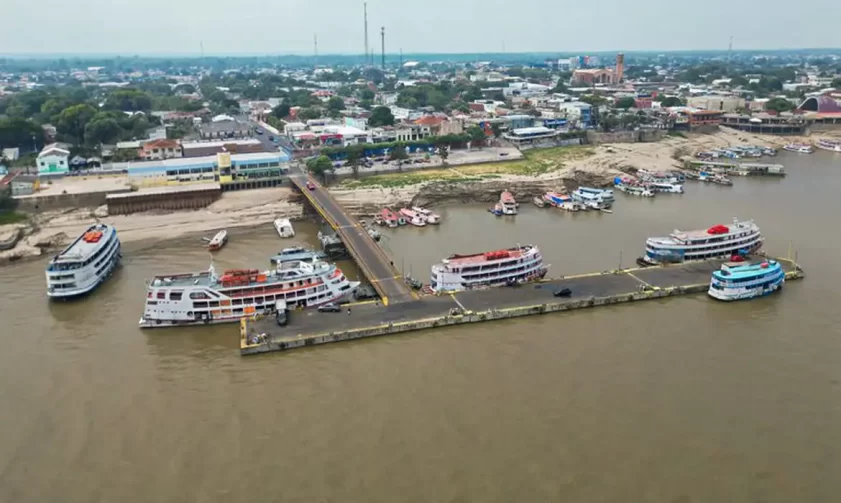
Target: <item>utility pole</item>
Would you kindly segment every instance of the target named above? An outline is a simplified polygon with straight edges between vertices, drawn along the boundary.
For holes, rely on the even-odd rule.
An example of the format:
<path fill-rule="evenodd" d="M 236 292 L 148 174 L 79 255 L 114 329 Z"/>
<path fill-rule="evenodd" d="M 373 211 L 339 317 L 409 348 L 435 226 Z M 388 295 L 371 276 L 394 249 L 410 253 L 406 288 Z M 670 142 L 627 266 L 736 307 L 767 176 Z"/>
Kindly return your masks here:
<path fill-rule="evenodd" d="M 381 26 L 381 50 L 382 52 L 381 57 L 381 61 L 383 72 L 385 69 L 385 41 L 384 43 L 385 35 L 385 28 Z"/>
<path fill-rule="evenodd" d="M 399 51 L 400 53 L 400 57 L 399 59 L 401 69 L 403 64 L 403 59 L 402 46 Z"/>
<path fill-rule="evenodd" d="M 369 60 L 369 49 L 368 30 L 367 7 L 367 2 L 363 2 L 364 14 L 364 34 L 365 56 L 365 63 L 368 64 Z"/>
<path fill-rule="evenodd" d="M 729 39 L 728 52 L 728 64 L 732 59 L 732 52 L 733 40 L 733 36 L 731 35 Z"/>
<path fill-rule="evenodd" d="M 317 34 L 314 34 L 314 57 L 317 58 L 318 56 L 318 45 Z"/>

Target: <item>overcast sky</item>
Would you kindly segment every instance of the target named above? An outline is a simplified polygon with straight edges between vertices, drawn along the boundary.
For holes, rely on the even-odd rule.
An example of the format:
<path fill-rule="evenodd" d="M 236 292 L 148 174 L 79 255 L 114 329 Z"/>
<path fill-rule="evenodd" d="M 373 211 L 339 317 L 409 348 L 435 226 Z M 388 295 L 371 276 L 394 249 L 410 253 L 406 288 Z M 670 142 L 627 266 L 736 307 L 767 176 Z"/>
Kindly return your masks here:
<path fill-rule="evenodd" d="M 641 0 L 602 0 L 582 1 L 540 0 L 372 0 L 368 2 L 369 40 L 379 53 L 379 26 L 386 27 L 386 52 L 495 52 L 537 52 L 726 49 L 730 35 L 734 36 L 734 49 L 757 49 L 841 47 L 841 0 Z M 223 0 L 0 0 L 4 20 L 0 32 L 0 53 L 15 53 L 198 54 L 201 41 L 206 54 L 313 54 L 313 34 L 318 33 L 319 54 L 348 54 L 364 52 L 362 0 L 260 0 L 247 2 Z"/>

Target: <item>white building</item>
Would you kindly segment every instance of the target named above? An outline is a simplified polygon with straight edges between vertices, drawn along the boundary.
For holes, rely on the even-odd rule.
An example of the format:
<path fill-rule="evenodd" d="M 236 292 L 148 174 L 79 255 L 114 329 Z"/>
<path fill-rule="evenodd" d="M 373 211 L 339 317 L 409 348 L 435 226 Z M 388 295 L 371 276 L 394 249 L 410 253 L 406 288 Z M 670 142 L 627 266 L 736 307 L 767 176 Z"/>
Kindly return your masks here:
<path fill-rule="evenodd" d="M 37 158 L 38 175 L 59 175 L 69 173 L 69 165 L 68 160 L 70 151 L 55 144 L 51 144 L 44 147 Z"/>

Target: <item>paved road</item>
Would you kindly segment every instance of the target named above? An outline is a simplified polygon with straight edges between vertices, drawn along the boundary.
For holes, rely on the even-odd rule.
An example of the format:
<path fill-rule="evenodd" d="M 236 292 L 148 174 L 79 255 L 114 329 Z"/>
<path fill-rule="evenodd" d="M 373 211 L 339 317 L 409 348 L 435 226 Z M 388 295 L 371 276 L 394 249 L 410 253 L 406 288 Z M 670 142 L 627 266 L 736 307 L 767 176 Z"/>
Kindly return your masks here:
<path fill-rule="evenodd" d="M 385 253 L 361 226 L 357 220 L 347 214 L 343 209 L 320 184 L 306 175 L 297 167 L 293 167 L 290 172 L 290 180 L 298 186 L 305 194 L 332 222 L 327 222 L 336 228 L 337 232 L 378 293 L 390 304 L 394 304 L 413 301 L 417 298 L 400 276 Z M 316 190 L 308 191 L 305 186 L 308 180 L 316 185 Z"/>

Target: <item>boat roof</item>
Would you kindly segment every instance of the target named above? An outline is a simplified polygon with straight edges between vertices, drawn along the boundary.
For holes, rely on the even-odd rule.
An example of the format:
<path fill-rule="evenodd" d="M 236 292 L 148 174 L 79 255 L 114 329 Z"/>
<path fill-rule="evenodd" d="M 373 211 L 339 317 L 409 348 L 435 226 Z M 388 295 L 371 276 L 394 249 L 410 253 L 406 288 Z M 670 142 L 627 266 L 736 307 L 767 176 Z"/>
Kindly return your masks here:
<path fill-rule="evenodd" d="M 289 225 L 291 224 L 290 219 L 286 218 L 279 218 L 275 220 L 275 223 L 282 226 Z"/>
<path fill-rule="evenodd" d="M 728 232 L 720 234 L 709 234 L 708 229 L 704 229 L 685 231 L 675 230 L 671 235 L 672 237 L 684 240 L 687 239 L 698 239 L 730 234 L 734 232 L 752 229 L 757 226 L 751 221 L 737 221 L 730 224 L 724 224 L 724 226 L 728 228 Z"/>
<path fill-rule="evenodd" d="M 266 275 L 268 282 L 277 281 L 285 281 L 301 279 L 317 274 L 322 274 L 332 269 L 336 270 L 335 265 L 322 262 L 315 264 L 292 260 L 281 263 L 273 270 L 257 271 L 257 275 Z M 159 275 L 152 278 L 152 287 L 177 287 L 202 286 L 209 287 L 220 286 L 220 278 L 225 273 L 219 274 L 212 268 L 201 272 L 175 274 L 171 275 Z M 250 284 L 266 285 L 266 282 L 255 283 Z M 158 280 L 160 284 L 154 284 Z"/>
<path fill-rule="evenodd" d="M 492 252 L 483 252 L 469 255 L 454 255 L 444 260 L 443 263 L 451 265 L 458 265 L 485 262 L 489 260 L 499 260 L 497 259 L 489 259 L 485 258 L 485 253 L 494 253 Z M 503 250 L 494 250 L 497 251 L 508 251 L 510 256 L 505 258 L 519 258 L 529 253 L 533 247 L 530 245 L 529 245 L 518 248 L 514 248 Z"/>
<path fill-rule="evenodd" d="M 86 259 L 101 247 L 105 245 L 113 232 L 115 232 L 113 227 L 107 224 L 94 224 L 89 227 L 66 248 L 52 259 L 52 263 L 61 262 L 75 262 Z M 86 233 L 91 231 L 99 231 L 103 233 L 99 241 L 95 242 L 86 242 L 83 238 Z"/>
<path fill-rule="evenodd" d="M 729 262 L 722 265 L 721 269 L 713 273 L 715 277 L 722 279 L 736 279 L 763 275 L 781 268 L 780 264 L 772 260 L 762 261 L 749 263 L 739 262 Z M 767 267 L 763 267 L 766 263 Z"/>

